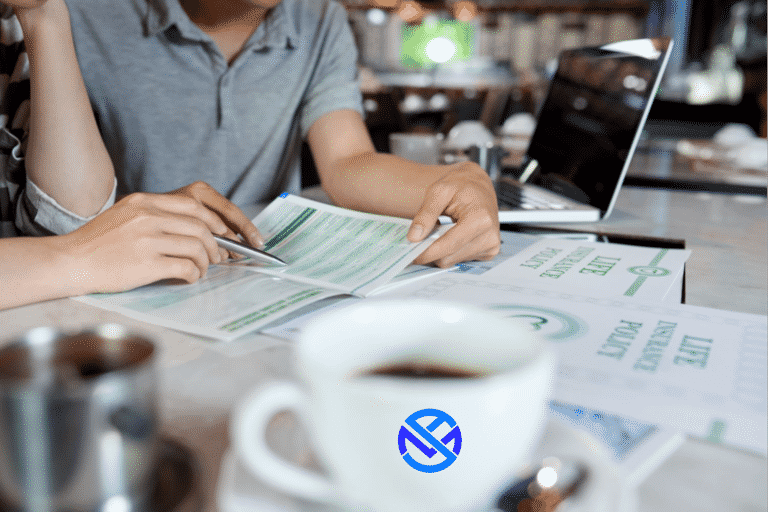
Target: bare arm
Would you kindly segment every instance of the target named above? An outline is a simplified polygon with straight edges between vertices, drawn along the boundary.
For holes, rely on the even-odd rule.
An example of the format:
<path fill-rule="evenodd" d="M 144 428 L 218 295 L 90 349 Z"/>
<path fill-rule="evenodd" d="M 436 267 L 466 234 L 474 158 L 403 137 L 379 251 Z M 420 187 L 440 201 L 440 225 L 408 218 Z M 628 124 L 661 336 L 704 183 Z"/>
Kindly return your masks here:
<path fill-rule="evenodd" d="M 0 310 L 7 308 L 41 301 L 86 293 L 87 289 L 75 277 L 78 273 L 76 261 L 64 252 L 62 237 L 52 237 L 0 239 L 0 278 L 3 282 L 3 292 L 0 296 Z"/>
<path fill-rule="evenodd" d="M 30 65 L 30 115 L 28 144 L 25 155 L 27 176 L 39 187 L 66 209 L 83 217 L 94 215 L 103 207 L 112 192 L 114 181 L 114 169 L 98 130 L 76 58 L 67 8 L 63 0 L 32 1 L 8 0 L 13 5 L 22 28 Z"/>
<path fill-rule="evenodd" d="M 163 279 L 174 278 L 191 283 L 206 275 L 209 263 L 218 263 L 227 256 L 226 251 L 219 249 L 211 233 L 225 235 L 229 230 L 219 216 L 194 199 L 180 196 L 138 193 L 128 196 L 80 228 L 66 235 L 35 238 L 20 238 L 0 239 L 0 282 L 2 286 L 0 309 L 8 308 L 45 300 L 97 292 L 120 292 Z"/>
<path fill-rule="evenodd" d="M 498 253 L 500 245 L 498 210 L 495 194 L 491 180 L 480 167 L 472 163 L 464 163 L 448 166 L 419 164 L 392 155 L 376 153 L 360 114 L 350 110 L 341 110 L 325 115 L 313 124 L 307 137 L 318 168 L 323 188 L 335 204 L 345 207 L 374 213 L 404 217 L 413 219 L 409 236 L 410 241 L 418 241 L 426 237 L 436 224 L 440 215 L 447 215 L 457 223 L 454 227 L 417 258 L 416 263 L 434 263 L 445 268 L 461 261 L 490 259 Z"/>

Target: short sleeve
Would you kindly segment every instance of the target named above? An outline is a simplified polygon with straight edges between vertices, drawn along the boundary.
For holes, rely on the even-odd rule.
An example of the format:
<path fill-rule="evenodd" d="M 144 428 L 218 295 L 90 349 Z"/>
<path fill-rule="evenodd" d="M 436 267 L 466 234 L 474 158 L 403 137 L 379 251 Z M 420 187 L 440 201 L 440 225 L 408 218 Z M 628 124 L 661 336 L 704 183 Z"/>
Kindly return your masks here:
<path fill-rule="evenodd" d="M 115 179 L 110 197 L 97 214 L 87 217 L 83 217 L 71 212 L 60 205 L 33 182 L 27 178 L 25 184 L 24 192 L 16 205 L 16 224 L 18 229 L 27 235 L 39 236 L 50 234 L 65 234 L 75 230 L 105 211 L 114 204 L 116 198 L 117 180 Z"/>
<path fill-rule="evenodd" d="M 349 25 L 346 10 L 335 2 L 329 2 L 322 25 L 323 35 L 323 48 L 303 102 L 301 121 L 302 136 L 305 137 L 312 124 L 324 115 L 336 110 L 349 109 L 357 111 L 363 114 L 361 93 L 357 75 L 358 71 L 357 63 L 358 55 L 352 31 Z"/>

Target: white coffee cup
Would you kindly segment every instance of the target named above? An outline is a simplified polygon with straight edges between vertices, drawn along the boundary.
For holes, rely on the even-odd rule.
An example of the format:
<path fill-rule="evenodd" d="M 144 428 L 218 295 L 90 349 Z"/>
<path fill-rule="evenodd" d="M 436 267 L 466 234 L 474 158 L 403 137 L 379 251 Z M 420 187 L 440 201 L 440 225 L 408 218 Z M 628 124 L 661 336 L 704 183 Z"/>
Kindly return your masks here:
<path fill-rule="evenodd" d="M 527 461 L 544 426 L 554 373 L 555 359 L 553 349 L 525 326 L 485 310 L 460 304 L 414 300 L 370 300 L 320 316 L 305 327 L 296 347 L 296 367 L 301 384 L 281 381 L 256 390 L 235 411 L 232 435 L 237 455 L 256 477 L 290 495 L 356 510 L 418 512 L 481 510 L 492 505 L 500 491 Z M 265 441 L 266 426 L 278 411 L 295 410 L 310 435 L 311 443 L 328 476 L 291 464 L 274 454 Z M 450 370 L 455 376 L 431 378 L 414 374 L 414 369 Z"/>

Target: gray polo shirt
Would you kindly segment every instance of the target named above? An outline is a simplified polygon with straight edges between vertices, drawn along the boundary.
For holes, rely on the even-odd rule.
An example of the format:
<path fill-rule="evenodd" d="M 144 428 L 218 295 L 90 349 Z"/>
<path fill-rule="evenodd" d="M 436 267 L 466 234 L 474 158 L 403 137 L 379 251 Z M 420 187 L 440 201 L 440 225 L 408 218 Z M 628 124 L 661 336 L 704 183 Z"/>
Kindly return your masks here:
<path fill-rule="evenodd" d="M 239 205 L 268 201 L 283 191 L 297 192 L 300 185 L 300 148 L 310 126 L 323 115 L 339 109 L 353 109 L 362 113 L 361 96 L 357 79 L 357 54 L 345 9 L 333 0 L 285 0 L 271 11 L 230 67 L 209 36 L 192 22 L 176 0 L 67 0 L 79 62 L 104 140 L 116 167 L 119 194 L 141 191 L 165 192 L 202 179 Z"/>

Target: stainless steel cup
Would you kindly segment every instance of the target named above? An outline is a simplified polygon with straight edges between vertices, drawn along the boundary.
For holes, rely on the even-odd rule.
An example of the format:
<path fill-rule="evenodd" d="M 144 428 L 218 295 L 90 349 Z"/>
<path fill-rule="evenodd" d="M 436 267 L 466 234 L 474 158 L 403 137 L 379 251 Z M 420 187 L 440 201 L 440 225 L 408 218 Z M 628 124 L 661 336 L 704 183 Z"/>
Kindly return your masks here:
<path fill-rule="evenodd" d="M 0 507 L 3 511 L 58 512 L 134 512 L 151 510 L 151 492 L 158 445 L 158 417 L 156 400 L 155 349 L 151 341 L 127 332 L 123 326 L 108 324 L 86 332 L 67 334 L 53 328 L 43 327 L 34 329 L 0 349 Z"/>

